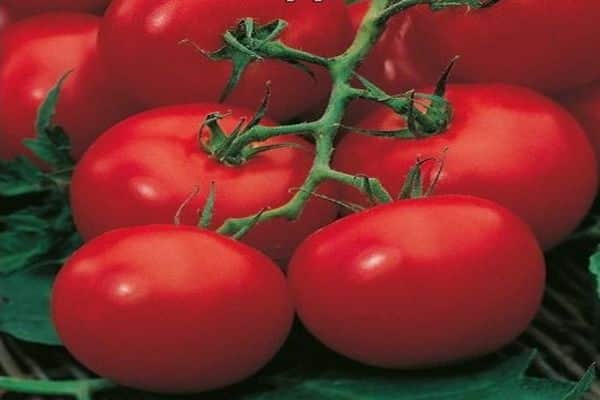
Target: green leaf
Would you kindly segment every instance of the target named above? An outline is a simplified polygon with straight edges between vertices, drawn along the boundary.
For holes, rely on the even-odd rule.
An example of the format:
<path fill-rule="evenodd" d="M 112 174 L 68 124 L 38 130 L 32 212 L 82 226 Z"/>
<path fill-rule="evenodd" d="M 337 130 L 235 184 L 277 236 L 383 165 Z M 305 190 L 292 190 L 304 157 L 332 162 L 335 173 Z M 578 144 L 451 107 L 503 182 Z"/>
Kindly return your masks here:
<path fill-rule="evenodd" d="M 599 247 L 596 252 L 590 258 L 590 262 L 589 269 L 591 273 L 592 273 L 596 280 L 596 287 L 598 296 L 600 299 L 600 247 Z"/>
<path fill-rule="evenodd" d="M 26 139 L 24 142 L 26 147 L 33 151 L 35 155 L 55 168 L 60 169 L 73 166 L 73 161 L 70 155 L 70 147 L 69 140 L 63 129 L 53 124 L 53 119 L 60 95 L 61 88 L 70 73 L 70 71 L 60 78 L 56 85 L 50 90 L 46 98 L 39 108 L 36 123 L 36 127 L 37 137 L 33 139 Z"/>
<path fill-rule="evenodd" d="M 23 340 L 45 344 L 60 344 L 50 321 L 49 308 L 50 289 L 58 268 L 73 251 L 81 245 L 81 239 L 74 226 L 68 199 L 68 187 L 73 167 L 68 138 L 60 127 L 53 126 L 52 121 L 61 86 L 66 74 L 49 93 L 39 110 L 37 124 L 38 132 L 35 138 L 27 140 L 26 144 L 39 159 L 47 163 L 47 170 L 39 167 L 33 162 L 23 157 L 14 160 L 0 162 L 0 201 L 8 205 L 0 212 L 0 300 L 0 330 Z"/>
<path fill-rule="evenodd" d="M 22 340 L 49 345 L 61 345 L 52 324 L 50 314 L 50 297 L 51 289 L 57 270 L 55 266 L 40 266 L 35 268 L 26 269 L 7 276 L 0 276 L 0 330 Z"/>
<path fill-rule="evenodd" d="M 299 373 L 280 375 L 270 381 L 275 387 L 272 391 L 245 396 L 243 400 L 301 400 L 308 399 L 331 400 L 505 400 L 577 400 L 588 390 L 595 377 L 593 370 L 589 371 L 579 383 L 546 380 L 527 377 L 525 374 L 535 354 L 525 354 L 504 361 L 473 365 L 466 368 L 452 368 L 416 373 L 394 373 L 371 369 L 346 373 L 331 372 L 313 376 Z"/>

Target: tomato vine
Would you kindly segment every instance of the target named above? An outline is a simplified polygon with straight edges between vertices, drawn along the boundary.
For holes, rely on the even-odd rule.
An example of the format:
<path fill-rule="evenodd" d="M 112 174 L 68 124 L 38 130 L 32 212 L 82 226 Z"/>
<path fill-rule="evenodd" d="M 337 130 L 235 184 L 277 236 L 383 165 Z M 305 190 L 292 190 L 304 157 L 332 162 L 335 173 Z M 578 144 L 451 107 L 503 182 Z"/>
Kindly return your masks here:
<path fill-rule="evenodd" d="M 451 113 L 450 105 L 443 98 L 447 71 L 443 75 L 434 94 L 409 92 L 396 96 L 391 95 L 355 72 L 384 31 L 387 21 L 394 15 L 417 5 L 428 5 L 434 10 L 457 6 L 480 8 L 490 6 L 494 2 L 479 0 L 373 0 L 353 43 L 343 54 L 329 59 L 286 46 L 277 39 L 286 26 L 285 21 L 277 21 L 258 27 L 252 19 L 245 19 L 234 29 L 224 34 L 224 47 L 211 54 L 196 47 L 203 55 L 216 60 L 231 60 L 234 66 L 232 77 L 223 96 L 228 95 L 250 63 L 264 59 L 277 59 L 293 64 L 310 73 L 305 64 L 317 65 L 327 69 L 332 78 L 333 84 L 328 104 L 321 117 L 313 121 L 270 127 L 256 124 L 232 138 L 227 153 L 234 156 L 253 143 L 263 141 L 276 136 L 300 132 L 311 136 L 316 143 L 316 153 L 313 165 L 305 181 L 288 203 L 276 208 L 261 211 L 246 217 L 228 219 L 218 230 L 221 234 L 237 236 L 240 231 L 246 231 L 255 223 L 282 217 L 293 221 L 300 215 L 305 204 L 324 181 L 331 180 L 355 187 L 378 202 L 383 203 L 392 201 L 392 197 L 377 179 L 349 174 L 333 169 L 331 163 L 336 135 L 340 130 L 346 109 L 351 102 L 359 98 L 382 103 L 407 119 L 407 128 L 401 131 L 386 133 L 390 136 L 401 138 L 410 138 L 442 132 L 448 124 Z"/>

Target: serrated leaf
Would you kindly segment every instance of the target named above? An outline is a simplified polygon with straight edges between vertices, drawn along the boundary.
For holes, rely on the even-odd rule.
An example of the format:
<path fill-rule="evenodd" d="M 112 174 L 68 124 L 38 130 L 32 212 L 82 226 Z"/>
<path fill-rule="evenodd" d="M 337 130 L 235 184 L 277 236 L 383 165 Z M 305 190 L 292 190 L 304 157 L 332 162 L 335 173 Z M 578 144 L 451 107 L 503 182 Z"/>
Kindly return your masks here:
<path fill-rule="evenodd" d="M 40 108 L 36 125 L 38 129 L 37 137 L 26 141 L 27 147 L 31 149 L 35 156 L 47 163 L 48 170 L 43 170 L 34 163 L 23 157 L 10 161 L 0 161 L 0 201 L 11 204 L 0 213 L 0 303 L 0 330 L 23 340 L 45 344 L 59 344 L 58 339 L 50 322 L 49 309 L 49 293 L 57 269 L 74 250 L 81 245 L 81 239 L 75 229 L 68 200 L 68 187 L 73 166 L 68 138 L 61 128 L 53 125 L 52 120 L 64 76 L 50 92 Z"/>
<path fill-rule="evenodd" d="M 43 179 L 41 179 L 43 175 L 39 168 L 28 159 L 24 157 L 19 157 L 12 161 L 0 160 L 0 196 L 10 197 L 15 196 L 35 194 L 42 192 L 46 190 Z"/>
<path fill-rule="evenodd" d="M 53 124 L 53 119 L 59 99 L 62 86 L 70 73 L 70 71 L 60 78 L 54 87 L 52 87 L 44 101 L 39 108 L 36 121 L 36 138 L 24 140 L 25 146 L 31 150 L 39 158 L 57 169 L 61 169 L 73 166 L 73 161 L 70 155 L 70 146 L 68 137 L 62 128 Z"/>
<path fill-rule="evenodd" d="M 19 339 L 27 341 L 49 345 L 61 345 L 51 321 L 50 312 L 50 292 L 57 270 L 55 266 L 40 266 L 20 271 L 10 275 L 0 276 L 0 330 Z"/>
<path fill-rule="evenodd" d="M 282 375 L 270 382 L 275 386 L 273 390 L 243 397 L 244 400 L 301 400 L 308 399 L 333 400 L 494 400 L 577 400 L 588 390 L 595 377 L 593 370 L 589 371 L 579 383 L 546 380 L 527 377 L 525 374 L 535 354 L 525 354 L 498 362 L 489 362 L 485 364 L 477 364 L 466 368 L 456 367 L 417 373 L 386 372 L 374 369 L 365 369 L 347 373 L 329 372 L 319 376 L 299 373 Z"/>

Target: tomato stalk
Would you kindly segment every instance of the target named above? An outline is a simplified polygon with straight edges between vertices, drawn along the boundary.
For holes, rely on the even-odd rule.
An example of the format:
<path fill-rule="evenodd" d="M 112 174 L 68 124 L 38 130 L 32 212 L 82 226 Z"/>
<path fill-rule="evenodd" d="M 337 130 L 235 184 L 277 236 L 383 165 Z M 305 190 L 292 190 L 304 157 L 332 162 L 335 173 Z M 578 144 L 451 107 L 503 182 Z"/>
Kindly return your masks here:
<path fill-rule="evenodd" d="M 34 380 L 0 377 L 0 386 L 5 390 L 17 393 L 21 393 L 33 395 L 37 394 L 48 396 L 68 396 L 76 398 L 78 400 L 91 400 L 94 393 L 115 388 L 115 384 L 103 379 L 96 379 L 65 381 Z"/>
<path fill-rule="evenodd" d="M 375 201 L 381 203 L 391 202 L 393 198 L 377 179 L 349 174 L 334 170 L 331 165 L 335 139 L 348 106 L 353 100 L 364 99 L 381 103 L 408 119 L 407 135 L 392 135 L 396 137 L 419 137 L 421 133 L 436 134 L 444 130 L 450 118 L 450 107 L 443 97 L 443 90 L 438 90 L 434 95 L 418 94 L 410 92 L 397 96 L 390 95 L 365 78 L 358 75 L 356 71 L 384 31 L 387 21 L 394 15 L 416 5 L 428 5 L 433 9 L 465 5 L 476 8 L 485 7 L 489 4 L 475 0 L 373 0 L 365 16 L 354 41 L 344 53 L 332 58 L 324 58 L 288 47 L 276 40 L 268 42 L 248 41 L 254 48 L 245 51 L 257 60 L 265 58 L 278 59 L 297 65 L 307 63 L 327 68 L 333 80 L 332 90 L 328 104 L 322 116 L 314 121 L 271 127 L 256 125 L 235 139 L 231 145 L 230 151 L 233 155 L 255 142 L 260 142 L 276 136 L 301 133 L 313 136 L 316 146 L 314 163 L 305 181 L 288 203 L 276 208 L 260 212 L 243 218 L 229 218 L 217 231 L 223 234 L 235 235 L 252 224 L 276 218 L 297 219 L 301 213 L 306 203 L 324 181 L 331 180 L 355 187 Z M 417 99 L 425 99 L 429 104 L 426 111 L 420 111 L 415 105 Z M 363 85 L 362 89 L 354 86 L 356 79 Z M 448 77 L 444 74 L 443 81 Z"/>

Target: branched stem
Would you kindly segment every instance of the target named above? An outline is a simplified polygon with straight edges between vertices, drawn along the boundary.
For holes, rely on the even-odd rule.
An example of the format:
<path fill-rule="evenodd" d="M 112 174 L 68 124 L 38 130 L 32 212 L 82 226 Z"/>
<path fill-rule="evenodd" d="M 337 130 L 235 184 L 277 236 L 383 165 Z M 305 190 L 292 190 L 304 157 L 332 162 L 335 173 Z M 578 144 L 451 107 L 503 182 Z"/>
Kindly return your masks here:
<path fill-rule="evenodd" d="M 352 175 L 333 170 L 331 166 L 335 138 L 341 125 L 346 110 L 351 101 L 360 98 L 382 103 L 397 113 L 405 116 L 415 114 L 415 120 L 427 134 L 438 133 L 444 130 L 448 118 L 443 117 L 450 112 L 445 108 L 432 112 L 414 112 L 415 94 L 411 93 L 399 96 L 389 95 L 372 83 L 356 74 L 357 69 L 369 53 L 383 32 L 389 18 L 399 12 L 420 4 L 427 4 L 434 8 L 458 5 L 473 5 L 477 0 L 372 0 L 353 43 L 343 54 L 329 59 L 288 47 L 279 41 L 261 43 L 257 50 L 261 58 L 277 59 L 300 64 L 312 64 L 326 68 L 332 77 L 332 89 L 329 102 L 323 114 L 318 120 L 289 125 L 270 127 L 259 125 L 251 127 L 245 132 L 234 139 L 229 149 L 229 154 L 235 154 L 255 142 L 261 142 L 276 136 L 292 134 L 306 134 L 312 137 L 316 145 L 316 152 L 313 165 L 303 184 L 286 204 L 269 210 L 264 210 L 248 217 L 228 219 L 217 231 L 223 234 L 237 236 L 251 225 L 275 218 L 295 219 L 299 217 L 306 203 L 317 190 L 320 184 L 327 180 L 333 180 L 357 188 L 376 202 L 385 203 L 394 200 L 380 182 L 375 179 Z M 445 104 L 444 100 L 438 97 L 430 102 L 436 105 Z M 357 79 L 365 88 L 357 88 L 353 86 Z M 430 100 L 436 96 L 429 96 Z"/>

